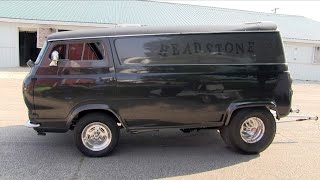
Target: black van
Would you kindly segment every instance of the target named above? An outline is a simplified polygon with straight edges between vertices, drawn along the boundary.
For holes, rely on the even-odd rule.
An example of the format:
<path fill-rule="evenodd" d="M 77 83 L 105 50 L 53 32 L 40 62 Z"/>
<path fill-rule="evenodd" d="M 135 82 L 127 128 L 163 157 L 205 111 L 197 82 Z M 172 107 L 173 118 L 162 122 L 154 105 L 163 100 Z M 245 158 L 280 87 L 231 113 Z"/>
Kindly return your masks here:
<path fill-rule="evenodd" d="M 75 144 L 82 153 L 89 156 L 103 156 L 109 154 L 117 144 L 121 127 L 133 133 L 172 128 L 180 129 L 184 132 L 202 129 L 218 129 L 223 139 L 227 144 L 243 153 L 259 153 L 268 147 L 274 139 L 276 128 L 275 118 L 279 119 L 288 115 L 291 105 L 291 79 L 285 59 L 281 37 L 276 25 L 270 22 L 261 22 L 238 25 L 175 27 L 121 27 L 81 31 L 59 32 L 49 36 L 35 63 L 27 63 L 32 67 L 23 84 L 23 93 L 25 102 L 29 110 L 29 119 L 26 126 L 33 128 L 40 134 L 47 132 L 59 132 L 74 131 Z"/>

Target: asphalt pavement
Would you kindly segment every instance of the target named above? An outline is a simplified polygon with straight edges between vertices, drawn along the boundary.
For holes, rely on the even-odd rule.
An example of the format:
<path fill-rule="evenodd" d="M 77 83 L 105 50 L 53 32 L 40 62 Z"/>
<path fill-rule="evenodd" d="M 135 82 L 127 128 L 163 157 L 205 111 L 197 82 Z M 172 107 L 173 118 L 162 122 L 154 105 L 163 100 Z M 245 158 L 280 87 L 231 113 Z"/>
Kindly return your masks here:
<path fill-rule="evenodd" d="M 209 130 L 186 134 L 176 130 L 168 130 L 160 132 L 153 132 L 133 135 L 123 131 L 121 133 L 121 138 L 118 146 L 111 156 L 100 158 L 91 158 L 83 156 L 74 145 L 72 132 L 61 134 L 47 133 L 47 136 L 38 136 L 32 129 L 28 129 L 22 126 L 0 127 L 1 160 L 0 165 L 0 179 L 79 179 L 147 179 L 171 177 L 191 174 L 213 170 L 248 161 L 259 157 L 259 155 L 247 156 L 240 155 L 226 148 L 217 131 Z"/>
<path fill-rule="evenodd" d="M 49 133 L 45 136 L 38 136 L 36 132 L 21 125 L 0 127 L 0 179 L 101 179 L 148 179 L 167 178 L 190 179 L 245 179 L 249 178 L 270 179 L 315 179 L 319 176 L 320 158 L 318 154 L 320 150 L 320 130 L 316 123 L 310 121 L 308 122 L 278 123 L 278 132 L 272 145 L 259 155 L 242 155 L 226 147 L 219 134 L 216 130 L 205 130 L 197 132 L 183 133 L 178 130 L 168 130 L 138 134 L 132 134 L 122 131 L 120 141 L 112 155 L 101 158 L 91 158 L 83 156 L 74 145 L 72 132 L 59 134 Z M 294 132 L 289 129 L 298 127 L 302 125 L 301 131 L 308 131 L 308 133 Z M 298 136 L 303 133 L 303 137 Z"/>

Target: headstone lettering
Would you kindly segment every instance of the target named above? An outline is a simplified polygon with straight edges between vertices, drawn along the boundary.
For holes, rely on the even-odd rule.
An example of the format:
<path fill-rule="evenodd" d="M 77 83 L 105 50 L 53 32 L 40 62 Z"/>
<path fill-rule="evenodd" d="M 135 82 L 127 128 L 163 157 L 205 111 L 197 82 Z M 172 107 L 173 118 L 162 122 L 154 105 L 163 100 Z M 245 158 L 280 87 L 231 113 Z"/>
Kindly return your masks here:
<path fill-rule="evenodd" d="M 226 54 L 235 55 L 244 55 L 246 54 L 251 55 L 255 53 L 255 44 L 253 41 L 243 42 L 228 42 L 230 41 L 223 43 L 205 42 L 205 43 L 196 42 L 180 43 L 182 44 L 177 43 L 165 44 L 160 44 L 160 49 L 158 54 L 165 57 L 168 56 L 189 55 L 200 53 L 208 53 L 218 55 L 223 55 L 221 54 L 228 55 Z"/>

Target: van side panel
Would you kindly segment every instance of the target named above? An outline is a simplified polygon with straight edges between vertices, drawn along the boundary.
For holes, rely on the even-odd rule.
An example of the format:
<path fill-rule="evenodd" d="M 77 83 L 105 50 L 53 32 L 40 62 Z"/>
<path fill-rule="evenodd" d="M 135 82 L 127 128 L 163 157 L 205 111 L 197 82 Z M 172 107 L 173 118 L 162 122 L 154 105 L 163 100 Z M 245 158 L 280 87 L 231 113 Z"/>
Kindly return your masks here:
<path fill-rule="evenodd" d="M 227 108 L 232 102 L 243 101 L 256 101 L 263 100 L 275 102 L 279 111 L 283 115 L 289 111 L 291 99 L 291 81 L 285 61 L 281 39 L 279 32 L 260 32 L 236 33 L 230 33 L 187 35 L 166 35 L 116 38 L 112 40 L 114 45 L 113 49 L 116 67 L 117 89 L 117 97 L 114 105 L 120 115 L 131 129 L 161 127 L 169 127 L 189 125 L 197 127 L 218 125 L 222 120 Z"/>

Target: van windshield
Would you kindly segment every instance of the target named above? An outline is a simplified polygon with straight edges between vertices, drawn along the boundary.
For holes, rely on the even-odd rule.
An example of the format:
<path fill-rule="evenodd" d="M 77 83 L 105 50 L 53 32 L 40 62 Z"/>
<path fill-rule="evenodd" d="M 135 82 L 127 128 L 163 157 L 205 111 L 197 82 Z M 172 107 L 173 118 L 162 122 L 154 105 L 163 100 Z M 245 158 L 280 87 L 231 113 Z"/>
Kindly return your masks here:
<path fill-rule="evenodd" d="M 38 55 L 37 60 L 36 58 L 35 64 L 38 64 L 42 58 L 47 48 L 47 41 L 46 41 L 43 46 L 39 54 Z"/>

